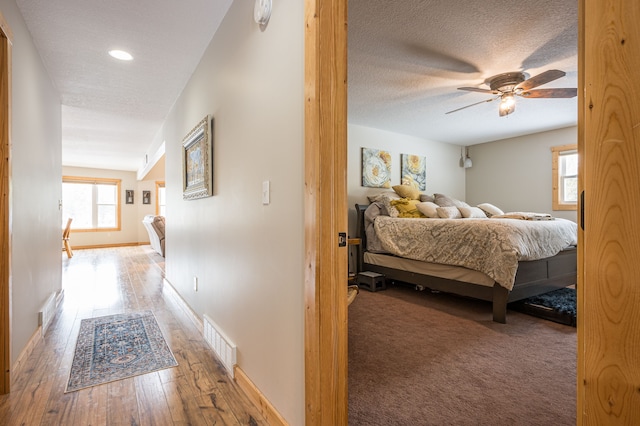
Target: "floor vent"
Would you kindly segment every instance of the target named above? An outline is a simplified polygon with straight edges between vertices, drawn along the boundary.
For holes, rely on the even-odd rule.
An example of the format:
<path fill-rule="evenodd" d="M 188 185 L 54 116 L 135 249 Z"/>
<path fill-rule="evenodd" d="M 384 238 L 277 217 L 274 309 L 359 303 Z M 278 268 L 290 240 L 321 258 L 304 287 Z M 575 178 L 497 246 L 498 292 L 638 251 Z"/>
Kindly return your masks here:
<path fill-rule="evenodd" d="M 234 367 L 236 364 L 236 345 L 229 340 L 220 330 L 214 322 L 206 315 L 204 315 L 204 319 L 203 334 L 206 341 L 212 348 L 219 359 L 223 364 L 233 379 L 234 376 Z"/>
<path fill-rule="evenodd" d="M 56 292 L 53 292 L 47 299 L 41 309 L 39 313 L 39 324 L 41 327 L 41 332 L 43 336 L 55 315 L 57 306 L 56 299 Z"/>

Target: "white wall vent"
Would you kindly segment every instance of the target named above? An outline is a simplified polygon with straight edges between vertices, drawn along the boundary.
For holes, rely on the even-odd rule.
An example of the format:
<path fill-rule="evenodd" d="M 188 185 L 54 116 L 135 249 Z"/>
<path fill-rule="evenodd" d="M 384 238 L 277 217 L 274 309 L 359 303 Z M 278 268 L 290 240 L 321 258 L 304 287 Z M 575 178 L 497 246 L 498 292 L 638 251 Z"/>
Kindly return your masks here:
<path fill-rule="evenodd" d="M 53 292 L 47 299 L 40 311 L 38 321 L 41 328 L 41 333 L 43 337 L 47 329 L 55 315 L 57 306 L 56 299 L 56 292 Z"/>
<path fill-rule="evenodd" d="M 210 345 L 219 359 L 225 367 L 232 378 L 234 378 L 234 367 L 236 364 L 236 345 L 228 339 L 216 324 L 206 314 L 202 316 L 204 317 L 203 331 L 203 335 L 208 344 Z"/>

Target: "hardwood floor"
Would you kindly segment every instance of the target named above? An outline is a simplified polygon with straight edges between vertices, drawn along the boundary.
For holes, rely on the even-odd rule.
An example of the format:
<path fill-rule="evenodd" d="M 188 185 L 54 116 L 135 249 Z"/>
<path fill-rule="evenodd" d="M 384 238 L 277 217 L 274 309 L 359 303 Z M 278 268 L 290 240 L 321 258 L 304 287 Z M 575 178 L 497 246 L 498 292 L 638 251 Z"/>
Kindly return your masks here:
<path fill-rule="evenodd" d="M 0 423 L 4 425 L 186 425 L 259 425 L 268 424 L 219 363 L 195 326 L 169 296 L 163 294 L 163 263 L 156 263 L 150 246 L 76 250 L 72 259 L 62 258 L 64 298 L 44 338 L 34 349 L 30 356 L 12 377 L 12 393 L 0 397 Z M 147 309 L 153 311 L 179 366 L 69 393 L 64 393 L 81 319 Z"/>

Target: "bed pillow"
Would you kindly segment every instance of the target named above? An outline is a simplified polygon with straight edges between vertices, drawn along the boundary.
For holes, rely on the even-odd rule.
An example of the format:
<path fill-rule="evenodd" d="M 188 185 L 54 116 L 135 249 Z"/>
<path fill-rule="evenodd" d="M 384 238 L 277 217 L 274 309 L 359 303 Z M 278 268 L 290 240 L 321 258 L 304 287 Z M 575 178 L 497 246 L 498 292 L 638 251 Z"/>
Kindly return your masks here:
<path fill-rule="evenodd" d="M 380 201 L 382 205 L 382 214 L 387 215 L 391 217 L 396 218 L 399 216 L 399 212 L 397 208 L 391 204 L 391 201 L 397 200 L 399 199 L 395 193 L 391 196 L 386 195 L 381 197 Z"/>
<path fill-rule="evenodd" d="M 471 207 L 465 202 L 443 194 L 435 193 L 434 196 L 434 201 L 438 206 L 443 207 Z"/>
<path fill-rule="evenodd" d="M 412 186 L 408 185 L 396 185 L 391 188 L 402 198 L 406 198 L 412 200 L 419 200 L 420 196 L 420 193 L 418 189 Z"/>
<path fill-rule="evenodd" d="M 391 206 L 395 207 L 399 211 L 398 217 L 403 218 L 421 218 L 426 217 L 417 209 L 416 205 L 421 202 L 418 200 L 412 200 L 405 198 L 390 201 Z"/>
<path fill-rule="evenodd" d="M 484 211 L 487 217 L 491 217 L 495 215 L 503 215 L 504 213 L 501 209 L 489 203 L 483 203 L 476 206 L 479 208 Z"/>
<path fill-rule="evenodd" d="M 487 218 L 487 217 L 483 210 L 478 207 L 457 207 L 460 212 L 463 218 Z"/>
<path fill-rule="evenodd" d="M 438 216 L 437 208 L 440 207 L 436 204 L 432 202 L 428 201 L 424 202 L 420 202 L 416 204 L 417 209 L 425 216 L 429 218 L 438 218 Z"/>
<path fill-rule="evenodd" d="M 458 207 L 452 206 L 446 206 L 444 207 L 437 207 L 437 211 L 438 215 L 440 218 L 451 219 L 457 219 L 462 218 L 462 216 Z"/>
<path fill-rule="evenodd" d="M 432 195 L 424 194 L 420 194 L 420 198 L 419 198 L 421 202 L 434 202 L 434 198 Z"/>
<path fill-rule="evenodd" d="M 388 197 L 392 199 L 396 199 L 400 198 L 395 192 L 391 191 L 384 191 L 386 192 L 381 192 L 376 194 L 370 195 L 367 196 L 368 199 L 370 203 L 379 202 L 381 202 L 383 197 Z"/>

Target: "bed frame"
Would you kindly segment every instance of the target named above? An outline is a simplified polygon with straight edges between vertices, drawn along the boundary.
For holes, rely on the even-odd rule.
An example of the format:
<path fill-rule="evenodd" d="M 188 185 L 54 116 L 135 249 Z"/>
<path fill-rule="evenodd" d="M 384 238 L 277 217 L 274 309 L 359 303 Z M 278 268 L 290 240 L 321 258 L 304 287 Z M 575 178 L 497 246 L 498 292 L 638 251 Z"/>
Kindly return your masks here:
<path fill-rule="evenodd" d="M 491 287 L 437 277 L 365 263 L 364 256 L 367 245 L 364 221 L 364 213 L 368 205 L 356 204 L 357 222 L 357 234 L 361 241 L 356 247 L 358 263 L 357 272 L 369 271 L 383 274 L 386 280 L 395 280 L 439 291 L 446 292 L 491 302 L 493 306 L 493 321 L 506 324 L 506 317 L 507 303 L 516 301 L 577 283 L 577 260 L 575 248 L 567 249 L 552 257 L 534 261 L 523 261 L 519 262 L 513 289 L 510 291 L 496 283 Z"/>

